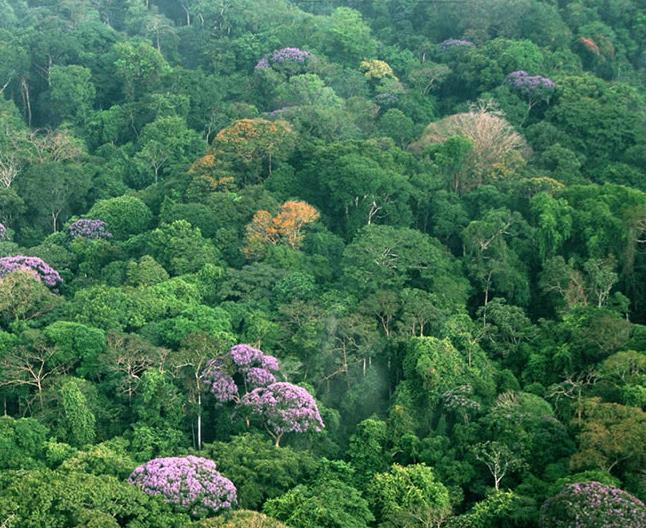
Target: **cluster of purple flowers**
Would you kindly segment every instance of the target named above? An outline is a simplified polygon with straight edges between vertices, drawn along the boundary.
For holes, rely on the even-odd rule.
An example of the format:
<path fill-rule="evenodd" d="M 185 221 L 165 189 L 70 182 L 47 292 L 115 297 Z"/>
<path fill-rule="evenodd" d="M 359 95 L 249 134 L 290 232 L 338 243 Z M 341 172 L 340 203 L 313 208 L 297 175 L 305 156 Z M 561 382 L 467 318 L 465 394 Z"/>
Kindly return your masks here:
<path fill-rule="evenodd" d="M 7 234 L 7 230 L 5 226 L 1 223 L 0 224 L 0 241 L 4 240 L 6 238 Z"/>
<path fill-rule="evenodd" d="M 239 375 L 246 387 L 254 388 L 268 386 L 276 381 L 275 374 L 280 368 L 279 362 L 275 357 L 265 354 L 260 350 L 246 344 L 239 344 L 232 347 L 225 358 L 217 358 L 209 361 L 202 374 L 203 380 L 217 400 L 222 403 L 239 400 L 240 391 L 234 379 L 235 374 Z"/>
<path fill-rule="evenodd" d="M 267 57 L 262 57 L 257 63 L 255 67 L 256 70 L 261 70 L 270 68 L 270 66 L 269 61 Z"/>
<path fill-rule="evenodd" d="M 507 77 L 507 82 L 511 87 L 525 95 L 530 96 L 538 92 L 549 94 L 553 92 L 556 87 L 555 83 L 551 79 L 538 75 L 531 75 L 527 72 L 522 70 L 511 72 Z"/>
<path fill-rule="evenodd" d="M 541 516 L 540 520 L 542 528 L 568 528 L 574 526 L 584 528 L 638 528 L 646 526 L 646 507 L 639 499 L 618 488 L 592 481 L 567 485 L 560 493 L 546 501 L 541 510 Z"/>
<path fill-rule="evenodd" d="M 195 516 L 200 516 L 221 510 L 231 508 L 236 502 L 237 495 L 235 486 L 230 480 L 222 476 L 217 470 L 215 462 L 207 458 L 192 456 L 157 458 L 139 466 L 133 471 L 128 480 L 130 484 L 137 486 L 144 492 L 150 495 L 161 495 L 166 501 Z"/>
<path fill-rule="evenodd" d="M 274 51 L 271 55 L 271 61 L 274 63 L 280 63 L 288 61 L 295 62 L 304 63 L 310 56 L 310 52 L 300 49 L 301 48 L 286 47 Z"/>
<path fill-rule="evenodd" d="M 273 356 L 264 353 L 260 350 L 247 344 L 239 344 L 232 347 L 225 358 L 217 358 L 209 361 L 202 374 L 202 379 L 218 402 L 223 403 L 232 401 L 245 407 L 253 414 L 260 417 L 278 446 L 283 433 L 294 432 L 304 432 L 310 430 L 320 431 L 324 426 L 314 398 L 306 389 L 286 382 L 276 382 L 276 374 L 280 369 L 279 361 Z M 247 392 L 241 397 L 241 392 Z"/>
<path fill-rule="evenodd" d="M 474 43 L 468 40 L 464 39 L 447 39 L 439 44 L 439 46 L 442 51 L 447 51 L 447 50 L 459 47 L 470 47 L 474 46 Z"/>
<path fill-rule="evenodd" d="M 47 286 L 53 287 L 62 282 L 62 279 L 58 272 L 41 259 L 37 257 L 17 255 L 0 258 L 0 278 L 12 272 L 22 270 L 26 270 L 32 273 Z"/>
<path fill-rule="evenodd" d="M 106 228 L 107 225 L 104 221 L 96 219 L 79 219 L 71 224 L 68 228 L 69 235 L 73 238 L 81 237 L 91 239 L 100 239 L 113 237 L 112 235 Z"/>
<path fill-rule="evenodd" d="M 277 65 L 285 63 L 291 63 L 304 64 L 311 55 L 310 52 L 298 48 L 290 47 L 274 50 L 269 56 L 262 57 L 257 63 L 255 67 L 256 70 L 261 70 L 269 68 L 273 65 Z"/>
<path fill-rule="evenodd" d="M 218 402 L 224 403 L 238 399 L 239 391 L 237 386 L 232 376 L 225 371 L 226 367 L 225 363 L 221 358 L 209 360 L 201 376 L 204 383 L 208 386 L 210 391 L 214 396 Z"/>
<path fill-rule="evenodd" d="M 261 417 L 270 431 L 274 434 L 275 438 L 289 432 L 305 432 L 310 430 L 321 431 L 324 425 L 314 398 L 305 388 L 285 382 L 277 382 L 265 387 L 256 388 L 243 397 L 242 404 L 247 407 L 255 414 Z"/>

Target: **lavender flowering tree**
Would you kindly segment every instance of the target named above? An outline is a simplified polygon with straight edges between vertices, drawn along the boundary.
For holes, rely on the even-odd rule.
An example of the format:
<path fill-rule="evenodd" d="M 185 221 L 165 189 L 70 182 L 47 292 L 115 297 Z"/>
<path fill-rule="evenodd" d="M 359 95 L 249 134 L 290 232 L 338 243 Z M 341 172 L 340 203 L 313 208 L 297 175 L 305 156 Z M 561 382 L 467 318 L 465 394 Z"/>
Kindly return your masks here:
<path fill-rule="evenodd" d="M 108 231 L 106 222 L 96 219 L 79 219 L 68 226 L 68 234 L 73 238 L 103 239 L 112 237 L 112 234 Z"/>
<path fill-rule="evenodd" d="M 287 69 L 288 72 L 295 73 L 300 70 L 300 67 L 304 65 L 311 56 L 310 52 L 299 48 L 289 47 L 275 50 L 268 55 L 261 58 L 256 64 L 255 69 L 259 71 L 274 67 L 278 69 Z"/>
<path fill-rule="evenodd" d="M 262 420 L 267 430 L 274 440 L 276 448 L 280 446 L 280 441 L 285 433 L 294 432 L 321 431 L 324 425 L 314 398 L 306 389 L 286 382 L 278 382 L 265 387 L 256 388 L 244 396 L 241 403 Z"/>
<path fill-rule="evenodd" d="M 548 103 L 556 88 L 554 81 L 546 77 L 538 75 L 531 75 L 527 72 L 522 70 L 512 72 L 508 75 L 506 81 L 509 86 L 523 97 L 528 100 L 528 107 L 526 117 L 528 116 L 534 106 L 541 102 Z"/>
<path fill-rule="evenodd" d="M 323 425 L 315 400 L 309 392 L 301 387 L 286 382 L 276 382 L 276 375 L 280 368 L 279 360 L 247 344 L 239 344 L 232 347 L 226 356 L 210 360 L 202 374 L 202 379 L 219 403 L 232 402 L 236 405 L 242 406 L 261 419 L 278 448 L 284 434 L 288 432 L 303 432 L 311 430 L 320 431 Z"/>
<path fill-rule="evenodd" d="M 236 488 L 230 480 L 222 476 L 217 470 L 215 462 L 209 459 L 195 456 L 186 456 L 182 457 L 173 457 L 157 458 L 139 466 L 133 471 L 128 480 L 130 484 L 137 486 L 144 492 L 150 495 L 160 495 L 167 502 L 196 517 L 200 517 L 226 509 L 230 508 L 236 503 Z"/>
<path fill-rule="evenodd" d="M 252 389 L 269 385 L 276 381 L 275 373 L 279 372 L 280 366 L 278 360 L 273 356 L 265 354 L 260 350 L 246 344 L 239 344 L 232 347 L 225 357 L 210 360 L 203 372 L 202 377 L 217 401 L 221 403 L 230 402 L 240 403 L 240 394 Z"/>
<path fill-rule="evenodd" d="M 0 258 L 0 278 L 5 276 L 10 273 L 19 270 L 26 270 L 33 273 L 35 277 L 40 280 L 49 287 L 53 287 L 62 282 L 62 279 L 58 272 L 41 259 L 37 257 L 17 255 Z"/>
<path fill-rule="evenodd" d="M 643 503 L 633 496 L 621 489 L 605 485 L 595 481 L 567 485 L 560 493 L 546 501 L 541 510 L 540 522 L 541 528 L 638 528 L 646 526 L 646 508 Z"/>

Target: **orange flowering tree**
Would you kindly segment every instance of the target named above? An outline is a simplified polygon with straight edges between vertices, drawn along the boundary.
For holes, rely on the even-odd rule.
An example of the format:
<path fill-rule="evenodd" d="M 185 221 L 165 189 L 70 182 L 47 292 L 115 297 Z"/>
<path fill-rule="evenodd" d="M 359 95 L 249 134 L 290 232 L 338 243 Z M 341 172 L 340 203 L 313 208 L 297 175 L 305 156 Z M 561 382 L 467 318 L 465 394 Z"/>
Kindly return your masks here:
<path fill-rule="evenodd" d="M 280 211 L 273 217 L 269 211 L 260 210 L 255 213 L 251 223 L 246 226 L 245 245 L 242 250 L 248 258 L 259 258 L 263 256 L 267 248 L 273 245 L 284 244 L 297 250 L 301 245 L 304 237 L 303 230 L 305 226 L 318 220 L 320 216 L 318 212 L 314 207 L 303 201 L 287 201 L 281 205 Z"/>
<path fill-rule="evenodd" d="M 290 124 L 284 120 L 278 120 L 272 121 L 260 118 L 238 120 L 218 133 L 215 140 L 216 153 L 220 153 L 234 163 L 242 165 L 252 182 L 263 179 L 263 175 L 271 175 L 274 161 L 288 156 L 295 145 L 295 134 Z"/>

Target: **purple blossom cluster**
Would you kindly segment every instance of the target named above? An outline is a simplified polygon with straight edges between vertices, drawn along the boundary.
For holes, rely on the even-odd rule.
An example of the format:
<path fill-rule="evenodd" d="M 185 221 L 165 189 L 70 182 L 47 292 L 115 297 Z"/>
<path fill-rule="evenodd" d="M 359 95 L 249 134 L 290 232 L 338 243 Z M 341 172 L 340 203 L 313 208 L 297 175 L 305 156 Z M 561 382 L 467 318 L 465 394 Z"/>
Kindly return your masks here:
<path fill-rule="evenodd" d="M 224 403 L 237 400 L 239 395 L 238 388 L 232 376 L 227 373 L 225 369 L 225 365 L 223 361 L 219 359 L 213 359 L 208 362 L 202 374 L 202 379 L 218 402 Z"/>
<path fill-rule="evenodd" d="M 62 279 L 58 272 L 41 259 L 37 257 L 17 255 L 0 258 L 0 278 L 12 272 L 20 270 L 26 270 L 33 273 L 40 280 L 48 286 L 53 287 L 62 282 Z"/>
<path fill-rule="evenodd" d="M 286 47 L 274 51 L 271 55 L 271 61 L 274 63 L 282 63 L 288 61 L 293 62 L 304 63 L 310 56 L 310 52 L 300 49 L 301 48 Z"/>
<path fill-rule="evenodd" d="M 210 360 L 202 374 L 202 379 L 219 403 L 233 402 L 246 408 L 253 414 L 261 418 L 270 433 L 278 445 L 283 434 L 290 432 L 320 431 L 324 425 L 315 401 L 311 394 L 304 388 L 286 382 L 276 382 L 276 375 L 280 369 L 280 364 L 277 358 L 247 344 L 239 344 L 232 347 L 226 357 Z"/>
<path fill-rule="evenodd" d="M 68 234 L 73 238 L 81 237 L 91 239 L 103 239 L 112 237 L 112 235 L 106 228 L 107 225 L 104 221 L 96 219 L 79 219 L 68 226 Z"/>
<path fill-rule="evenodd" d="M 256 70 L 262 70 L 270 68 L 273 65 L 278 65 L 286 63 L 297 64 L 304 64 L 311 55 L 310 52 L 294 47 L 286 47 L 274 51 L 268 56 L 262 57 L 257 63 L 255 67 Z"/>
<path fill-rule="evenodd" d="M 278 442 L 281 436 L 285 433 L 292 432 L 321 431 L 324 426 L 316 402 L 310 393 L 302 387 L 285 382 L 278 382 L 265 387 L 259 387 L 248 393 L 242 398 L 242 404 L 250 409 L 252 413 L 262 418 L 266 426 Z"/>
<path fill-rule="evenodd" d="M 136 486 L 148 495 L 161 495 L 166 501 L 195 516 L 202 516 L 225 509 L 231 508 L 236 502 L 237 495 L 235 486 L 230 480 L 222 476 L 217 470 L 215 462 L 207 458 L 192 456 L 157 458 L 139 466 L 134 470 L 128 479 L 129 483 Z"/>
<path fill-rule="evenodd" d="M 233 377 L 238 375 L 246 388 L 264 387 L 276 381 L 275 374 L 280 368 L 279 362 L 275 357 L 265 354 L 260 350 L 246 344 L 239 344 L 232 347 L 225 358 L 217 358 L 209 361 L 202 374 L 202 379 L 217 400 L 221 403 L 232 401 L 239 401 L 240 390 Z"/>
<path fill-rule="evenodd" d="M 462 47 L 473 47 L 474 43 L 468 40 L 464 39 L 447 39 L 439 44 L 440 49 L 443 51 L 448 51 L 446 50 Z"/>
<path fill-rule="evenodd" d="M 262 70 L 270 68 L 270 66 L 269 61 L 267 57 L 264 57 L 259 60 L 255 66 L 256 71 L 257 70 Z"/>
<path fill-rule="evenodd" d="M 531 75 L 527 72 L 522 70 L 511 72 L 507 77 L 507 82 L 513 89 L 517 90 L 523 94 L 529 96 L 533 95 L 538 92 L 545 94 L 551 94 L 556 88 L 555 82 L 550 79 L 539 75 Z"/>
<path fill-rule="evenodd" d="M 605 485 L 595 481 L 569 484 L 560 493 L 546 501 L 541 510 L 540 524 L 542 528 L 638 528 L 646 526 L 646 508 L 640 500 L 621 489 Z"/>
<path fill-rule="evenodd" d="M 7 230 L 5 226 L 1 223 L 0 224 L 0 241 L 5 240 L 5 239 L 7 235 Z"/>

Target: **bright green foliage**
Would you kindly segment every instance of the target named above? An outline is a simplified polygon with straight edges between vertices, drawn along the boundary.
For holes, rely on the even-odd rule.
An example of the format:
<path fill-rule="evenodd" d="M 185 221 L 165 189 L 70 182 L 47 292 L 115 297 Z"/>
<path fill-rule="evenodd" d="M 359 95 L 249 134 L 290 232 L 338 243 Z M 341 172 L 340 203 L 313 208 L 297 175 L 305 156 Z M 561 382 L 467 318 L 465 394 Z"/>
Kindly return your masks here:
<path fill-rule="evenodd" d="M 0 477 L 0 518 L 9 519 L 17 525 L 26 528 L 58 528 L 64 526 L 78 527 L 89 526 L 88 521 L 99 512 L 103 523 L 96 525 L 102 528 L 115 526 L 157 528 L 179 528 L 186 525 L 189 519 L 177 514 L 172 514 L 164 503 L 156 498 L 151 498 L 135 488 L 110 476 L 97 476 L 76 472 L 68 472 L 45 470 L 4 471 Z"/>
<path fill-rule="evenodd" d="M 360 488 L 364 489 L 366 484 L 371 478 L 373 474 L 386 470 L 388 466 L 388 457 L 386 452 L 387 432 L 387 425 L 385 422 L 371 418 L 363 421 L 358 425 L 357 430 L 350 439 L 350 443 L 348 449 L 348 456 L 351 463 L 355 470 L 355 474 Z"/>
<path fill-rule="evenodd" d="M 1 416 L 0 421 L 0 466 L 1 470 L 14 469 L 24 469 L 41 466 L 45 440 L 48 433 L 48 429 L 34 418 L 24 418 L 14 419 L 8 416 Z"/>
<path fill-rule="evenodd" d="M 101 219 L 106 222 L 108 228 L 115 238 L 126 238 L 132 235 L 141 233 L 149 226 L 152 215 L 150 209 L 139 199 L 133 196 L 122 196 L 116 198 L 101 200 L 96 203 L 88 213 L 89 217 Z"/>
<path fill-rule="evenodd" d="M 72 445 L 77 446 L 82 446 L 90 444 L 94 441 L 96 434 L 95 426 L 96 420 L 94 415 L 89 407 L 85 395 L 82 393 L 78 379 L 70 378 L 63 383 L 60 389 L 60 403 L 62 410 L 62 417 L 60 426 L 61 437 L 66 440 Z"/>
<path fill-rule="evenodd" d="M 271 441 L 260 435 L 245 434 L 233 437 L 230 443 L 221 442 L 205 445 L 205 451 L 211 459 L 218 461 L 218 468 L 231 479 L 237 487 L 239 504 L 244 508 L 258 508 L 268 499 L 278 497 L 312 474 L 315 468 L 315 461 L 310 454 L 297 451 L 289 447 L 274 448 Z"/>
<path fill-rule="evenodd" d="M 197 271 L 207 264 L 216 264 L 219 256 L 217 250 L 209 240 L 204 239 L 199 228 L 193 228 L 187 221 L 179 220 L 169 224 L 165 225 L 151 232 L 149 236 L 149 243 L 150 251 L 163 266 L 173 275 Z"/>
<path fill-rule="evenodd" d="M 78 323 L 63 321 L 58 321 L 45 328 L 44 333 L 57 350 L 53 361 L 62 365 L 70 365 L 77 364 L 77 372 L 82 375 L 91 375 L 96 366 L 98 356 L 105 350 L 106 342 L 105 331 Z"/>
<path fill-rule="evenodd" d="M 371 503 L 381 526 L 385 527 L 406 526 L 424 526 L 428 523 L 439 522 L 448 515 L 450 511 L 449 496 L 446 487 L 436 478 L 432 469 L 422 464 L 416 464 L 404 467 L 395 463 L 389 472 L 381 473 L 374 476 L 368 491 Z"/>
<path fill-rule="evenodd" d="M 264 507 L 264 512 L 284 522 L 289 526 L 297 526 L 305 528 L 315 528 L 321 526 L 327 526 L 331 528 L 365 528 L 374 518 L 368 507 L 368 503 L 361 495 L 358 490 L 347 483 L 348 469 L 343 462 L 329 462 L 324 460 L 322 470 L 313 483 L 308 485 L 298 485 L 280 497 L 268 500 Z"/>

